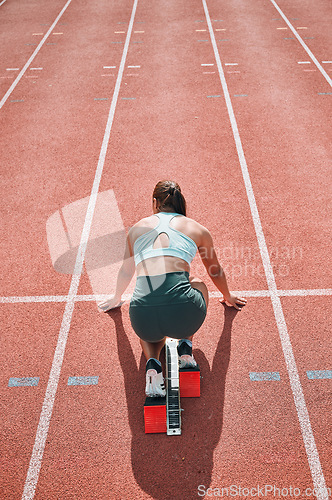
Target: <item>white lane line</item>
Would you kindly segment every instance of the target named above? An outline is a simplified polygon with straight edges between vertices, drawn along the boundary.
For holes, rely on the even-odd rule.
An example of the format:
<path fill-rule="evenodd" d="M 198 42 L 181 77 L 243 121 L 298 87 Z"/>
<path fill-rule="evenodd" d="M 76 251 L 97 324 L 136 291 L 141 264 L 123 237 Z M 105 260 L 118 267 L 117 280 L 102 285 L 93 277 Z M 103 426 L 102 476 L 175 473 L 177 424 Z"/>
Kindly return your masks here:
<path fill-rule="evenodd" d="M 6 71 L 19 71 L 19 68 L 6 68 Z"/>
<path fill-rule="evenodd" d="M 67 2 L 45 35 L 39 43 L 35 50 L 26 63 L 6 93 L 3 97 L 0 102 L 0 109 L 1 109 L 23 76 L 25 72 L 28 68 L 40 50 L 57 23 L 71 2 L 73 0 L 68 0 Z"/>
<path fill-rule="evenodd" d="M 328 500 L 326 485 L 314 437 L 294 356 L 280 299 L 277 293 L 277 287 L 257 206 L 237 124 L 221 62 L 218 49 L 216 42 L 208 9 L 206 4 L 206 0 L 202 0 L 218 70 L 232 129 L 243 177 L 261 256 L 276 321 L 292 390 L 306 452 L 314 486 L 319 500 Z"/>
<path fill-rule="evenodd" d="M 56 295 L 54 296 L 43 295 L 39 296 L 0 296 L 0 304 L 23 303 L 52 303 L 65 302 L 69 300 L 73 300 L 77 302 L 93 301 L 105 299 L 109 296 L 105 295 Z M 288 290 L 277 290 L 277 296 L 282 297 L 323 296 L 332 296 L 332 289 L 292 289 Z M 234 293 L 248 297 L 270 297 L 270 290 L 243 290 L 241 291 L 234 291 Z M 213 291 L 209 291 L 209 296 L 213 298 L 221 297 L 223 295 L 219 292 Z M 130 300 L 131 296 L 129 293 L 122 296 L 124 300 Z"/>
<path fill-rule="evenodd" d="M 332 295 L 332 289 L 295 289 L 293 290 L 278 290 L 278 295 L 281 296 L 328 296 Z"/>
<path fill-rule="evenodd" d="M 4 0 L 0 3 L 0 7 L 7 1 L 5 0 Z"/>
<path fill-rule="evenodd" d="M 321 73 L 325 78 L 331 87 L 332 85 L 332 80 L 321 65 L 297 32 L 296 30 L 274 0 L 270 0 L 271 2 L 282 17 L 291 30 L 298 40 L 304 49 L 315 64 Z M 308 29 L 305 27 L 300 27 L 296 29 Z"/>
<path fill-rule="evenodd" d="M 45 396 L 42 408 L 31 458 L 23 492 L 22 500 L 29 500 L 33 498 L 37 484 L 47 437 L 64 356 L 66 345 L 74 308 L 75 300 L 82 272 L 85 254 L 95 208 L 109 140 L 121 83 L 136 11 L 138 0 L 134 0 L 132 12 L 119 69 L 104 135 L 88 206 L 76 259 L 74 271 L 71 281 L 70 287 L 61 325 Z"/>

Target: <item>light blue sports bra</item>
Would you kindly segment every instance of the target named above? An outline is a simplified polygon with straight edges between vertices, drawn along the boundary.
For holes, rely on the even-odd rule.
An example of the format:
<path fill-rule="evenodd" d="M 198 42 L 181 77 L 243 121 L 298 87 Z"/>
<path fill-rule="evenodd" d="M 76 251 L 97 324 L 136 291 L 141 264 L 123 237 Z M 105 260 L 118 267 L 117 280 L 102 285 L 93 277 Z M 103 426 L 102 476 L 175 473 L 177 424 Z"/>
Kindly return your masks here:
<path fill-rule="evenodd" d="M 170 221 L 175 217 L 182 214 L 163 212 L 159 212 L 158 214 L 154 214 L 160 219 L 158 225 L 154 228 L 136 239 L 133 249 L 134 251 L 134 257 L 136 266 L 142 261 L 149 258 L 159 256 L 173 256 L 184 260 L 190 265 L 197 251 L 197 247 L 195 243 L 192 239 L 181 232 L 169 226 Z M 153 249 L 153 245 L 156 239 L 161 233 L 166 233 L 169 239 L 169 247 Z"/>

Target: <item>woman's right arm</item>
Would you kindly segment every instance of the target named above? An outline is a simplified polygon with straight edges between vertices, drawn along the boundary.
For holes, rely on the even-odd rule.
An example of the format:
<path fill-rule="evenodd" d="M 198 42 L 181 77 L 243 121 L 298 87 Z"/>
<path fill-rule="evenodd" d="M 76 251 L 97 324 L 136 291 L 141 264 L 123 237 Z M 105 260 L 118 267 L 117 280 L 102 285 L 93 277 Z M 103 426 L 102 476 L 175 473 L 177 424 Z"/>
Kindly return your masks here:
<path fill-rule="evenodd" d="M 235 296 L 229 290 L 225 274 L 219 262 L 215 251 L 211 234 L 206 228 L 202 228 L 201 243 L 198 248 L 202 261 L 210 277 L 217 288 L 223 295 L 221 302 L 225 302 L 229 305 L 234 307 L 239 310 L 247 303 L 246 299 Z"/>

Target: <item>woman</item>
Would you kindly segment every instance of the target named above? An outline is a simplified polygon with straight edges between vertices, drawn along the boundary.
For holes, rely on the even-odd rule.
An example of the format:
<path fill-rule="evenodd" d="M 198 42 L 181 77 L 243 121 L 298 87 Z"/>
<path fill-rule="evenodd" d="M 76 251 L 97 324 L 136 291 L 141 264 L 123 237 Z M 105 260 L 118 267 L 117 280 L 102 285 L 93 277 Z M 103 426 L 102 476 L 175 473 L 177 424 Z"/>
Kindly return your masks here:
<path fill-rule="evenodd" d="M 160 353 L 167 337 L 179 339 L 178 348 L 180 367 L 197 366 L 192 353 L 192 337 L 202 324 L 205 318 L 209 299 L 206 285 L 199 279 L 189 275 L 191 262 L 198 250 L 206 270 L 219 291 L 223 294 L 223 302 L 240 310 L 246 303 L 245 298 L 239 298 L 229 292 L 225 275 L 218 261 L 211 236 L 208 230 L 200 224 L 186 216 L 186 202 L 177 183 L 168 180 L 158 182 L 153 193 L 153 214 L 137 222 L 128 232 L 124 261 L 120 269 L 114 297 L 98 306 L 104 311 L 121 306 L 121 297 L 133 277 L 136 265 L 137 279 L 129 310 L 130 318 L 133 329 L 140 338 L 140 342 L 147 361 L 146 366 L 146 396 L 165 396 L 165 389 L 161 364 L 159 360 Z"/>

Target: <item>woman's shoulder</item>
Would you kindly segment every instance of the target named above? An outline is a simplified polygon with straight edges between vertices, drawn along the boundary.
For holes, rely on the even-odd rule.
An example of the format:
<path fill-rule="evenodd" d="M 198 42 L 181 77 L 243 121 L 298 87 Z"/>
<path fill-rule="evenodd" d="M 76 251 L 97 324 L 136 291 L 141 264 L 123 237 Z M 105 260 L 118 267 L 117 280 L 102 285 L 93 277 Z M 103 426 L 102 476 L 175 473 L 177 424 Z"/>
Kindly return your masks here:
<path fill-rule="evenodd" d="M 157 221 L 158 223 L 158 217 L 155 215 L 150 215 L 152 216 L 148 216 L 141 219 L 132 226 L 131 229 L 133 229 L 143 227 L 155 227 L 156 223 Z"/>

